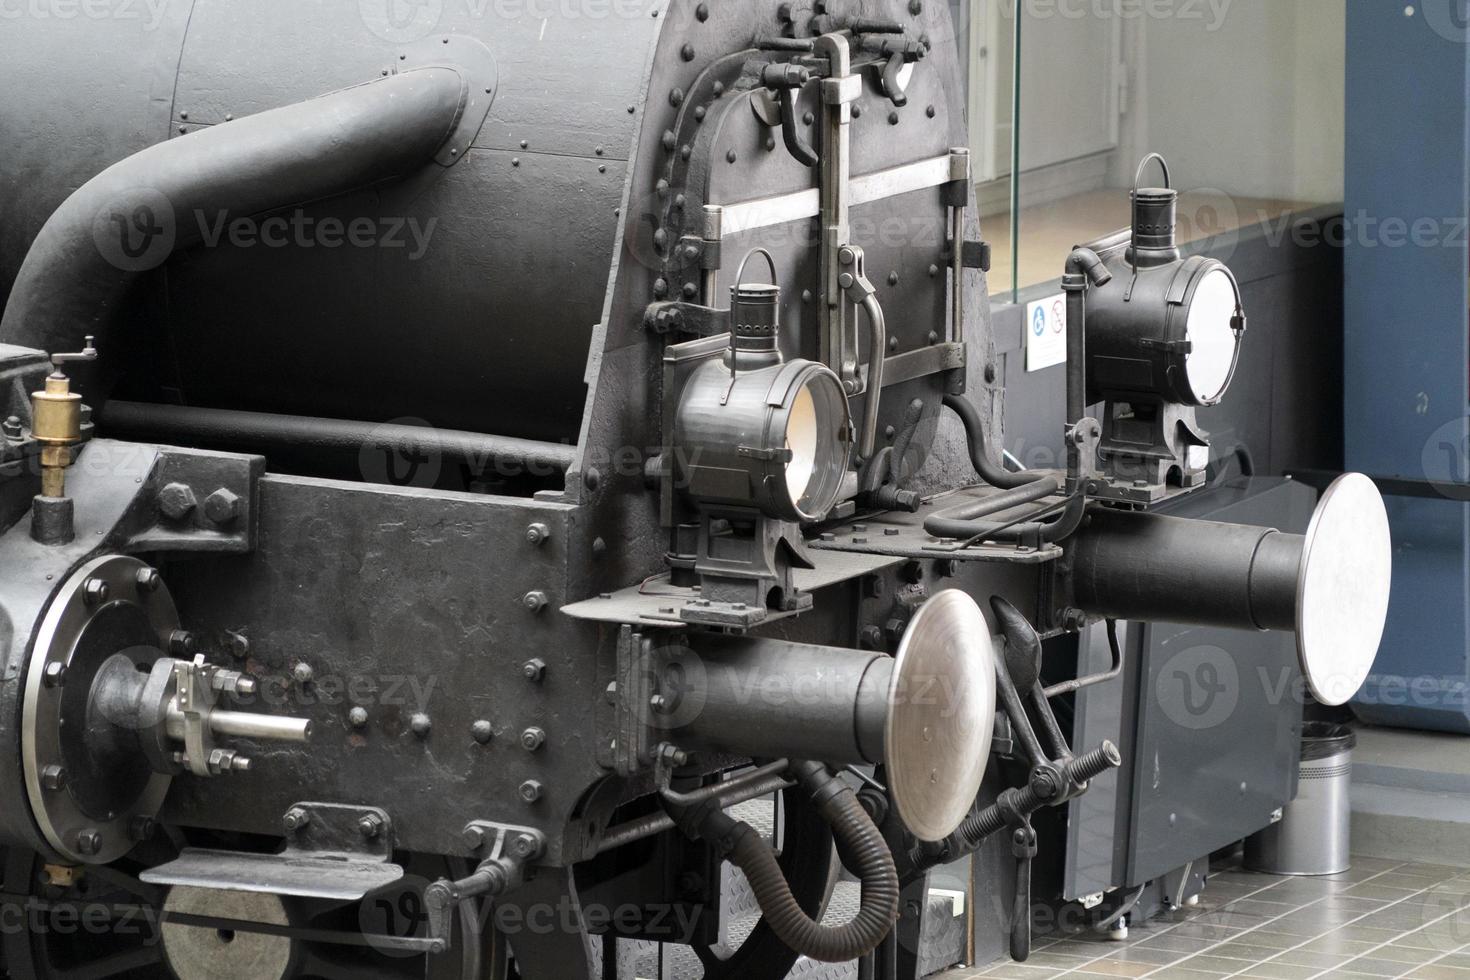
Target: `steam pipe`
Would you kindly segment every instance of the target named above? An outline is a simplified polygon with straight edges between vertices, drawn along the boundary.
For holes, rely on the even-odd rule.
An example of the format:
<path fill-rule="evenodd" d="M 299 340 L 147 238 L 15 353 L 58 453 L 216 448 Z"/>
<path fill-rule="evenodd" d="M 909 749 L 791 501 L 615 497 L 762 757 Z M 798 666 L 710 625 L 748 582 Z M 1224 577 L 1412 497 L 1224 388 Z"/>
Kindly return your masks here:
<path fill-rule="evenodd" d="M 1032 483 L 1038 478 L 1033 474 L 1008 472 L 1003 466 L 992 462 L 989 456 L 984 424 L 973 404 L 962 395 L 946 395 L 942 403 L 958 416 L 965 430 L 969 454 L 973 466 L 981 479 L 993 486 L 1002 489 L 1015 489 Z"/>
<path fill-rule="evenodd" d="M 98 416 L 99 425 L 108 435 L 126 439 L 243 450 L 334 452 L 355 458 L 365 448 L 384 449 L 406 457 L 427 450 L 477 464 L 494 463 L 506 469 L 505 475 L 548 476 L 567 472 L 576 450 L 574 446 L 454 430 L 230 410 L 149 404 L 115 400 L 108 402 Z"/>
<path fill-rule="evenodd" d="M 1079 246 L 1068 257 L 1061 287 L 1066 292 L 1067 334 L 1067 426 L 1075 426 L 1086 415 L 1086 293 L 1089 283 L 1096 288 L 1105 285 L 1113 278 L 1096 251 Z"/>
<path fill-rule="evenodd" d="M 467 101 L 467 83 L 453 67 L 429 67 L 381 78 L 327 95 L 195 131 L 146 148 L 112 165 L 73 192 L 44 224 L 21 266 L 0 324 L 0 342 L 51 351 L 74 349 L 85 335 L 95 334 L 106 350 L 108 332 L 129 286 L 140 274 L 160 265 L 173 253 L 195 244 L 222 215 L 246 217 L 331 197 L 410 174 L 430 162 L 455 129 Z M 108 247 L 109 222 L 154 236 L 140 239 L 141 256 Z"/>
<path fill-rule="evenodd" d="M 948 509 L 925 519 L 924 530 L 935 537 L 968 539 L 982 532 L 987 525 L 978 523 L 980 519 L 1047 498 L 1060 492 L 1061 488 L 1054 478 L 1042 477 L 1015 489 L 995 494 Z"/>

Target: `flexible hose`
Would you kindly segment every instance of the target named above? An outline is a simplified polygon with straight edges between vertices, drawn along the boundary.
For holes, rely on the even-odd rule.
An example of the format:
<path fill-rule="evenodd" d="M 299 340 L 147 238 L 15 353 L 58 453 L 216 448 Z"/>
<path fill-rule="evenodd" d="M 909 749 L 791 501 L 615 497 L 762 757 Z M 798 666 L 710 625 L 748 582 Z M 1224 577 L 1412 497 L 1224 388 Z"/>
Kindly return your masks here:
<path fill-rule="evenodd" d="M 990 460 L 984 425 L 976 408 L 965 398 L 959 395 L 946 395 L 942 403 L 958 416 L 966 433 L 970 458 L 973 466 L 980 478 L 989 484 L 1000 489 L 1016 489 L 1035 482 L 1037 478 L 1034 474 L 1010 472 Z"/>
<path fill-rule="evenodd" d="M 851 789 L 820 763 L 800 762 L 791 765 L 791 772 L 811 795 L 820 813 L 829 822 L 862 885 L 860 909 L 848 923 L 827 927 L 812 919 L 798 904 L 771 848 L 752 827 L 721 814 L 723 822 L 710 813 L 704 819 L 700 834 L 709 840 L 711 830 L 724 831 L 713 836 L 730 845 L 729 860 L 743 871 L 766 923 L 784 944 L 805 956 L 821 962 L 844 962 L 859 958 L 876 949 L 898 920 L 900 891 L 894 860 L 885 840 Z"/>

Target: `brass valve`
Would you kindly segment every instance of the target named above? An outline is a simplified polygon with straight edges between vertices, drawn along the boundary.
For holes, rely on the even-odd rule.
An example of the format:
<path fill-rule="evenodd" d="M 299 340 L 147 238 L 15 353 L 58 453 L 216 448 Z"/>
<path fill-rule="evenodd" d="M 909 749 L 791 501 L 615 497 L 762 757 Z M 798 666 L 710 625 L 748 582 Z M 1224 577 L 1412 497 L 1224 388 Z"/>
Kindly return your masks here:
<path fill-rule="evenodd" d="M 71 381 L 63 370 L 63 364 L 73 361 L 95 361 L 98 355 L 93 336 L 87 336 L 85 350 L 75 353 L 54 354 L 50 357 L 54 370 L 46 379 L 44 391 L 32 393 L 32 435 L 41 446 L 42 497 L 60 498 L 65 496 L 65 471 L 74 461 L 73 447 L 81 441 L 81 396 L 71 390 Z"/>

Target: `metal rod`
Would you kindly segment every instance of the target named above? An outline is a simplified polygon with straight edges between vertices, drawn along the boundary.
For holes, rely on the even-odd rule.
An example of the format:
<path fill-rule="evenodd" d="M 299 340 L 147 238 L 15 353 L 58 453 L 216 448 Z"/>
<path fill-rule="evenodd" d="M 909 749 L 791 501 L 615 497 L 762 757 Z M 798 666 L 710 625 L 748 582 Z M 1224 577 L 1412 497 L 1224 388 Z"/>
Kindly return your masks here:
<path fill-rule="evenodd" d="M 712 797 L 720 800 L 722 808 L 732 806 L 789 788 L 795 783 L 779 773 L 773 774 L 768 771 L 771 767 L 763 767 L 733 779 L 703 787 L 685 795 L 698 803 Z M 673 822 L 664 812 L 656 812 L 609 829 L 598 844 L 597 853 L 602 853 L 675 828 Z M 781 770 L 785 768 L 784 759 L 780 764 Z"/>
<path fill-rule="evenodd" d="M 208 715 L 208 723 L 211 731 L 217 735 L 241 737 L 264 740 L 304 743 L 308 741 L 311 733 L 311 721 L 304 719 L 253 713 L 222 710 L 213 710 Z M 170 708 L 167 717 L 167 730 L 170 737 L 180 740 L 184 738 L 184 713 L 176 708 Z"/>
<path fill-rule="evenodd" d="M 963 252 L 966 210 L 962 207 L 952 207 L 951 212 L 951 239 L 953 244 L 952 267 L 951 322 L 950 340 L 961 343 L 964 339 Z"/>
<path fill-rule="evenodd" d="M 576 452 L 575 446 L 461 431 L 406 425 L 155 404 L 114 400 L 107 402 L 99 416 L 100 427 L 109 435 L 129 439 L 261 450 L 303 450 L 359 454 L 368 447 L 414 456 L 428 451 L 480 465 L 488 464 L 495 473 L 508 476 L 520 475 L 547 476 L 566 473 Z"/>
<path fill-rule="evenodd" d="M 1117 621 L 1113 619 L 1106 619 L 1106 629 L 1112 663 L 1108 671 L 1073 679 L 1044 688 L 1043 694 L 1048 699 L 1071 693 L 1107 682 L 1121 675 L 1123 667 L 1123 657 L 1117 631 Z"/>

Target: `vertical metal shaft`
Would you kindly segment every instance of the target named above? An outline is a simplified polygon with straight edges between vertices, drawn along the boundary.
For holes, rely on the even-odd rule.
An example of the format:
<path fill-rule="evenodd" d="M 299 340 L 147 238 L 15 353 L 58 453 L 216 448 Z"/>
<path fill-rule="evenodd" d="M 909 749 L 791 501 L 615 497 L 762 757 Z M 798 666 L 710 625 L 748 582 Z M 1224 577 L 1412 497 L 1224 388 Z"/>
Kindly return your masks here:
<path fill-rule="evenodd" d="M 843 99 L 844 81 L 852 76 L 848 39 L 843 35 L 827 34 L 816 39 L 813 53 L 828 60 L 827 76 L 822 83 L 822 114 L 823 126 L 820 165 L 819 192 L 821 229 L 820 260 L 823 300 L 819 308 L 822 361 L 837 373 L 850 395 L 857 389 L 857 345 L 855 336 L 849 336 L 847 300 L 839 280 L 841 270 L 838 252 L 849 241 L 850 103 Z"/>
<path fill-rule="evenodd" d="M 706 259 L 702 279 L 702 301 L 705 306 L 714 307 L 718 305 L 717 295 L 719 271 L 718 264 L 709 262 L 709 257 L 712 252 L 718 252 L 723 238 L 723 220 L 724 208 L 719 205 L 707 205 L 703 207 L 704 217 L 703 239 Z"/>

